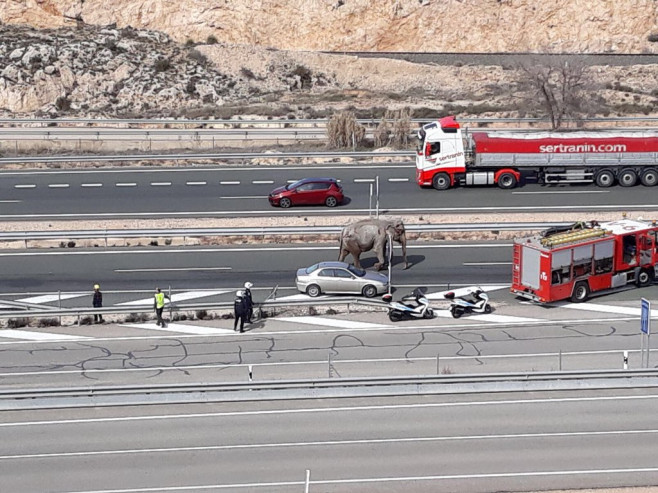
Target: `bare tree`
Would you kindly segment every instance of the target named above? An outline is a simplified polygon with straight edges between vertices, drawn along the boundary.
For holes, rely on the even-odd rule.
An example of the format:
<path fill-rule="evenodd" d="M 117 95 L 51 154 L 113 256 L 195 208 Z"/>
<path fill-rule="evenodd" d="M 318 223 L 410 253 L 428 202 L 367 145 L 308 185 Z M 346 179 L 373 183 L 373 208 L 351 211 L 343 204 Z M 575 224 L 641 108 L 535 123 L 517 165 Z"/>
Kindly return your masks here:
<path fill-rule="evenodd" d="M 327 125 L 328 144 L 332 147 L 339 148 L 355 147 L 361 143 L 365 138 L 366 130 L 364 126 L 358 123 L 357 119 L 353 112 L 347 111 L 333 114 Z"/>
<path fill-rule="evenodd" d="M 388 145 L 391 135 L 390 125 L 387 117 L 388 111 L 387 114 L 381 119 L 373 133 L 374 143 L 375 147 L 382 147 Z"/>
<path fill-rule="evenodd" d="M 563 124 L 565 119 L 571 118 L 577 119 L 587 112 L 588 89 L 589 83 L 585 64 L 555 54 L 554 56 L 536 57 L 527 58 L 520 62 L 519 68 L 522 75 L 521 86 L 527 86 L 533 98 L 539 98 L 542 107 L 549 117 L 553 129 L 559 129 Z"/>
<path fill-rule="evenodd" d="M 393 144 L 399 148 L 404 148 L 408 147 L 410 135 L 412 130 L 411 115 L 411 111 L 408 107 L 400 110 L 393 112 Z"/>

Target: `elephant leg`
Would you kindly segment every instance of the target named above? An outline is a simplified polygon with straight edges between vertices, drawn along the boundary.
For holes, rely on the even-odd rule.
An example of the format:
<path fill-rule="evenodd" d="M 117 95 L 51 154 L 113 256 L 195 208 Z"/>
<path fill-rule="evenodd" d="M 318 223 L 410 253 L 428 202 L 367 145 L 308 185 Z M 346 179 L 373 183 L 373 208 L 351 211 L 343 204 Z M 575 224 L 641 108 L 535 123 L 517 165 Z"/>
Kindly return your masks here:
<path fill-rule="evenodd" d="M 362 267 L 360 263 L 360 252 L 354 252 L 353 250 L 352 254 L 354 261 L 353 265 L 358 269 L 362 269 Z"/>
<path fill-rule="evenodd" d="M 374 266 L 376 270 L 382 270 L 386 264 L 385 256 L 384 254 L 385 248 L 383 249 L 378 249 L 377 251 L 377 255 L 378 261 Z"/>
<path fill-rule="evenodd" d="M 338 259 L 338 261 L 343 262 L 348 254 L 349 253 L 347 250 L 343 249 L 341 249 Z"/>

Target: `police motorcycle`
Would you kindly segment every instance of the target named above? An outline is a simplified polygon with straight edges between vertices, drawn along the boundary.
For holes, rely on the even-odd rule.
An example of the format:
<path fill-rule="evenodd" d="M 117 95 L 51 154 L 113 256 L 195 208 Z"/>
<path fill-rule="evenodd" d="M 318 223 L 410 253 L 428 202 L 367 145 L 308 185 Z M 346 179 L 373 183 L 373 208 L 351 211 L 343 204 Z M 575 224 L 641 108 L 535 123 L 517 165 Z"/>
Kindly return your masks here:
<path fill-rule="evenodd" d="M 444 294 L 444 298 L 450 300 L 450 305 L 449 309 L 454 319 L 455 318 L 459 318 L 463 315 L 469 313 L 491 313 L 492 309 L 489 303 L 489 296 L 481 288 L 477 287 L 467 291 L 467 293 L 461 296 L 457 296 L 454 292 L 449 292 Z"/>
<path fill-rule="evenodd" d="M 400 302 L 392 301 L 392 295 L 387 294 L 382 297 L 383 301 L 389 304 L 389 310 L 388 314 L 391 321 L 395 322 L 407 319 L 421 318 L 422 319 L 430 319 L 434 317 L 434 311 L 429 306 L 429 301 L 420 288 L 416 288 L 412 293 L 403 297 Z"/>

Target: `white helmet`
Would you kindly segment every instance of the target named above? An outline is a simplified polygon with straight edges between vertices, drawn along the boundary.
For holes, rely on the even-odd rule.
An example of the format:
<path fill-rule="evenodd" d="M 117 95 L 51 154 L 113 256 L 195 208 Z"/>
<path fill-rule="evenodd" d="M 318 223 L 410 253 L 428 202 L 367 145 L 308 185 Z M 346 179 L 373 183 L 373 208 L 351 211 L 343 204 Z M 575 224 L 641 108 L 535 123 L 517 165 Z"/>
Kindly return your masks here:
<path fill-rule="evenodd" d="M 245 282 L 244 287 L 247 289 L 251 289 L 253 286 L 254 285 L 250 282 Z"/>
<path fill-rule="evenodd" d="M 236 294 L 237 297 L 242 297 L 244 295 L 243 291 L 239 290 L 241 291 L 237 291 Z"/>

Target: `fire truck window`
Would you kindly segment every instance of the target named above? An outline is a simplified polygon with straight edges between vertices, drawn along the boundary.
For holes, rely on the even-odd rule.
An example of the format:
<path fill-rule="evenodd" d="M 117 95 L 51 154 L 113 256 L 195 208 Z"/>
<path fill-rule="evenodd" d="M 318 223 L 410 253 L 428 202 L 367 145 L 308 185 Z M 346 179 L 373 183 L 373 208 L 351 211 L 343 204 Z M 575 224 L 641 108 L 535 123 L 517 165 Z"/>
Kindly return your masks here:
<path fill-rule="evenodd" d="M 623 262 L 631 265 L 636 263 L 636 255 L 637 251 L 636 244 L 636 235 L 628 235 L 623 237 Z"/>
<path fill-rule="evenodd" d="M 614 241 L 608 241 L 595 244 L 594 259 L 594 264 L 595 274 L 604 274 L 602 273 L 612 272 L 613 262 Z"/>

